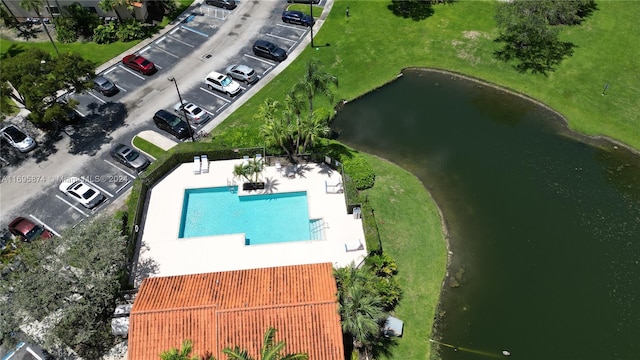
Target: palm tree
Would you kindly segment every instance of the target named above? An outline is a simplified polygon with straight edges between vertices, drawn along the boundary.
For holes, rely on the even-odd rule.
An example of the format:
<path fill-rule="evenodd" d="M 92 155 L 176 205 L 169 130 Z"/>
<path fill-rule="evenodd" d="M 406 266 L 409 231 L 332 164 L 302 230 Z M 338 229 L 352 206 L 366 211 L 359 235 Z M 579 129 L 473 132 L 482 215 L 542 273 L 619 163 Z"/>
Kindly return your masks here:
<path fill-rule="evenodd" d="M 264 165 L 262 159 L 252 159 L 242 164 L 235 165 L 233 173 L 235 176 L 244 177 L 248 182 L 253 183 L 257 183 L 259 175 L 263 171 Z M 254 177 L 253 179 L 250 177 Z"/>
<path fill-rule="evenodd" d="M 190 356 L 193 349 L 193 344 L 191 340 L 184 340 L 181 349 L 172 348 L 160 354 L 160 358 L 163 360 L 216 360 L 213 356 L 209 354 L 202 358 L 196 355 Z"/>
<path fill-rule="evenodd" d="M 307 98 L 309 103 L 309 110 L 311 114 L 313 111 L 313 100 L 316 95 L 322 95 L 326 97 L 331 101 L 333 101 L 334 97 L 332 90 L 331 84 L 338 86 L 338 78 L 323 71 L 322 70 L 322 64 L 318 59 L 313 59 L 306 63 L 305 75 L 302 80 L 294 86 L 294 91 L 304 94 Z"/>
<path fill-rule="evenodd" d="M 289 122 L 283 117 L 277 116 L 280 103 L 269 98 L 268 97 L 260 106 L 257 112 L 254 116 L 255 119 L 264 123 L 259 130 L 269 144 L 276 145 L 283 149 L 289 158 L 292 158 L 291 141 L 291 137 L 293 132 L 293 128 Z"/>
<path fill-rule="evenodd" d="M 380 333 L 386 315 L 383 310 L 380 300 L 375 292 L 372 292 L 372 288 L 363 284 L 356 284 L 353 286 L 349 287 L 343 295 L 343 302 L 339 304 L 339 310 L 342 321 L 342 326 L 343 332 L 349 334 L 352 338 L 354 349 L 361 353 L 364 353 L 366 358 L 369 358 L 369 354 L 376 340 Z"/>
<path fill-rule="evenodd" d="M 372 273 L 363 268 L 357 268 L 352 264 L 350 266 L 333 270 L 336 281 L 338 291 L 337 296 L 338 300 L 343 332 L 351 336 L 353 343 L 354 349 L 368 356 L 376 340 L 380 333 L 383 322 L 386 317 L 381 299 L 373 286 L 375 279 Z"/>
<path fill-rule="evenodd" d="M 39 21 L 42 25 L 56 52 L 56 54 L 60 54 L 52 38 L 47 26 L 43 21 L 40 10 L 44 7 L 44 0 L 20 0 L 19 6 L 28 11 L 34 11 L 38 17 Z"/>
<path fill-rule="evenodd" d="M 306 120 L 301 122 L 298 130 L 299 134 L 299 138 L 302 142 L 300 150 L 301 154 L 305 153 L 307 147 L 312 145 L 321 137 L 325 137 L 330 133 L 330 129 L 327 123 L 328 116 L 323 109 L 318 109 L 308 116 Z"/>
<path fill-rule="evenodd" d="M 274 339 L 276 331 L 277 330 L 271 327 L 266 330 L 263 340 L 263 343 L 260 356 L 260 360 L 308 360 L 308 354 L 304 353 L 281 355 L 281 353 L 286 345 L 285 341 L 274 343 Z M 228 347 L 222 350 L 223 353 L 228 356 L 229 359 L 236 360 L 254 360 L 254 358 L 249 355 L 247 350 L 236 346 L 233 348 Z"/>

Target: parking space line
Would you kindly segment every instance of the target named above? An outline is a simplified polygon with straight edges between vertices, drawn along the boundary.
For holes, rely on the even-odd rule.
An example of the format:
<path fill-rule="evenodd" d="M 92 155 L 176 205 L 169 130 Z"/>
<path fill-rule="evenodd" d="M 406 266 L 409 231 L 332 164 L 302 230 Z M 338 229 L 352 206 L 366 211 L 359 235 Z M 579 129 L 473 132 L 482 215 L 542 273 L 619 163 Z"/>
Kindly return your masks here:
<path fill-rule="evenodd" d="M 139 54 L 141 54 L 145 52 L 151 48 L 152 47 L 148 46 L 143 49 L 139 51 Z"/>
<path fill-rule="evenodd" d="M 86 217 L 89 217 L 89 215 L 88 215 L 71 203 L 67 201 L 58 195 L 56 195 L 56 197 L 70 206 L 74 209 L 79 212 Z"/>
<path fill-rule="evenodd" d="M 99 97 L 93 94 L 92 92 L 89 92 L 87 93 L 96 99 L 104 104 L 106 104 L 106 101 L 105 101 Z"/>
<path fill-rule="evenodd" d="M 155 67 L 159 69 L 161 69 L 163 68 L 156 63 L 154 63 Z"/>
<path fill-rule="evenodd" d="M 263 75 L 270 71 L 273 67 L 273 65 L 271 66 L 264 71 L 263 74 Z"/>
<path fill-rule="evenodd" d="M 172 36 L 166 36 L 173 40 L 181 43 L 190 47 L 194 48 L 195 46 L 179 39 Z"/>
<path fill-rule="evenodd" d="M 199 31 L 183 25 L 179 26 L 184 29 L 192 32 L 205 37 L 209 37 L 209 35 L 205 33 Z"/>
<path fill-rule="evenodd" d="M 201 90 L 206 92 L 226 102 L 226 103 L 230 103 L 231 101 L 216 94 L 208 90 L 201 87 L 200 88 Z"/>
<path fill-rule="evenodd" d="M 102 75 L 106 75 L 114 70 L 115 70 L 115 66 L 113 67 L 112 67 L 106 71 L 102 73 Z"/>
<path fill-rule="evenodd" d="M 141 76 L 129 69 L 121 65 L 119 65 L 120 68 L 126 71 L 142 80 L 145 80 L 145 78 Z"/>
<path fill-rule="evenodd" d="M 276 26 L 278 26 L 294 30 L 299 31 L 306 32 L 307 30 L 307 28 L 301 28 L 289 25 L 281 24 L 276 24 Z"/>
<path fill-rule="evenodd" d="M 83 117 L 86 117 L 85 114 L 84 114 L 78 110 L 76 109 L 74 109 L 74 111 Z"/>
<path fill-rule="evenodd" d="M 272 34 L 269 33 L 265 35 L 268 36 L 283 40 L 291 42 L 297 42 L 297 40 L 293 40 L 279 36 Z"/>
<path fill-rule="evenodd" d="M 131 180 L 127 181 L 126 183 L 116 190 L 116 194 L 123 190 L 127 185 L 131 183 Z"/>
<path fill-rule="evenodd" d="M 216 110 L 216 113 L 220 112 L 227 104 L 228 106 L 228 103 L 225 103 Z"/>
<path fill-rule="evenodd" d="M 137 177 L 123 170 L 113 163 L 105 159 L 103 159 L 105 162 L 118 170 L 132 178 L 136 178 Z"/>
<path fill-rule="evenodd" d="M 156 47 L 157 50 L 161 50 L 160 51 L 165 53 L 176 58 L 180 58 L 178 56 L 171 53 L 159 47 Z"/>
<path fill-rule="evenodd" d="M 288 53 L 291 53 L 292 49 L 296 47 L 294 46 L 297 46 L 297 43 L 295 43 L 291 45 L 288 50 Z"/>
<path fill-rule="evenodd" d="M 155 44 L 159 44 L 161 42 L 166 39 L 166 36 L 164 36 L 159 39 L 155 41 Z"/>
<path fill-rule="evenodd" d="M 272 66 L 275 66 L 275 64 L 267 61 L 261 58 L 248 54 L 244 54 L 244 56 L 251 58 L 255 60 L 257 60 Z"/>
<path fill-rule="evenodd" d="M 99 190 L 103 192 L 110 197 L 114 197 L 114 195 L 113 195 L 102 188 L 94 183 L 92 183 L 87 179 L 85 177 L 81 177 L 82 180 L 89 183 L 93 186 L 97 188 Z"/>
<path fill-rule="evenodd" d="M 59 237 L 61 237 L 61 235 L 57 232 L 50 226 L 46 224 L 41 220 L 34 216 L 33 214 L 28 215 L 39 223 L 43 225 L 44 225 L 44 227 L 50 231 L 55 235 Z"/>
<path fill-rule="evenodd" d="M 117 88 L 125 92 L 126 92 L 128 91 L 124 88 L 118 85 L 116 85 Z"/>
<path fill-rule="evenodd" d="M 43 359 L 29 347 L 27 347 L 26 350 L 37 360 L 43 360 Z"/>
<path fill-rule="evenodd" d="M 168 33 L 172 35 L 180 29 L 177 27 L 175 28 L 170 32 Z"/>
<path fill-rule="evenodd" d="M 246 88 L 241 86 L 239 86 L 242 91 L 246 91 Z"/>

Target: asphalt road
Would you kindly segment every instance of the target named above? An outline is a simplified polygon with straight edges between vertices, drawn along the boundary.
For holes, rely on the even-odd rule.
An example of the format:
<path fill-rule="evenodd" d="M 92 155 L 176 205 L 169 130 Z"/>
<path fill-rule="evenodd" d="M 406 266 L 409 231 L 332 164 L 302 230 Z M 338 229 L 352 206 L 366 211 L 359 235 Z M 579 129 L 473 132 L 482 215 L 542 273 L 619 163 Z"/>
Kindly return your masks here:
<path fill-rule="evenodd" d="M 244 0 L 235 10 L 229 11 L 205 5 L 194 7 L 180 17 L 181 21 L 147 43 L 130 50 L 156 63 L 159 72 L 149 76 L 141 75 L 121 65 L 118 58 L 100 67 L 98 72 L 114 82 L 121 91 L 110 98 L 95 91 L 70 95 L 79 101 L 78 112 L 84 116 L 76 131 L 63 134 L 34 155 L 20 157 L 18 164 L 3 167 L 0 191 L 0 223 L 4 227 L 16 216 L 27 217 L 57 233 L 70 226 L 74 226 L 109 208 L 121 206 L 137 174 L 112 159 L 108 151 L 114 143 L 130 144 L 133 137 L 142 130 L 157 130 L 151 118 L 158 109 L 173 111 L 173 106 L 179 102 L 175 86 L 168 78 L 175 77 L 184 100 L 193 102 L 213 115 L 213 120 L 195 126 L 196 131 L 202 129 L 209 131 L 289 63 L 294 56 L 281 64 L 255 57 L 250 49 L 256 39 L 268 40 L 291 52 L 299 52 L 308 41 L 309 28 L 281 23 L 280 15 L 287 5 L 285 1 L 252 1 Z M 233 98 L 208 89 L 204 83 L 205 76 L 211 71 L 223 72 L 227 66 L 236 63 L 245 64 L 255 69 L 261 79 L 252 85 L 240 83 L 244 90 Z M 72 176 L 82 177 L 106 195 L 106 201 L 94 209 L 88 210 L 58 190 L 59 181 Z M 14 151 L 3 144 L 2 151 Z"/>

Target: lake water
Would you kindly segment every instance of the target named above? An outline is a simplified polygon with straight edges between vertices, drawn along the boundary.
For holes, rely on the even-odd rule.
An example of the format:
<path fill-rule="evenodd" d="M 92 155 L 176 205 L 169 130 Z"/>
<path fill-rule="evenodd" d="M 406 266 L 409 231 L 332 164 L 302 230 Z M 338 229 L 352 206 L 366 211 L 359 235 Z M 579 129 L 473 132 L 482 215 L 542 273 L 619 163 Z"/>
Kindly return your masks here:
<path fill-rule="evenodd" d="M 497 89 L 449 75 L 422 71 L 409 71 L 400 79 L 344 107 L 331 125 L 339 140 L 358 149 L 389 159 L 418 176 L 441 208 L 451 236 L 452 264 L 443 291 L 435 337 L 443 343 L 458 346 L 457 351 L 445 346 L 439 348 L 444 360 L 502 358 L 501 350 L 508 350 L 514 360 L 565 360 L 640 359 L 640 158 L 611 143 L 585 140 L 567 130 L 559 116 L 531 102 Z"/>

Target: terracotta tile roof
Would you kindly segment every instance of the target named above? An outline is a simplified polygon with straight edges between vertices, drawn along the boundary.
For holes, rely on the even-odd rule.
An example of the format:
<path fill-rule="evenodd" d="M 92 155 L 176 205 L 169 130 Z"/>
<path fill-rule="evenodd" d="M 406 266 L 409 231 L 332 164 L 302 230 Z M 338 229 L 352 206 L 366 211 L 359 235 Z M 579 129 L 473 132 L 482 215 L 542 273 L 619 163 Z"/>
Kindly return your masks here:
<path fill-rule="evenodd" d="M 226 347 L 240 346 L 249 350 L 249 354 L 258 358 L 265 331 L 271 326 L 277 329 L 275 341 L 286 340 L 285 353 L 307 352 L 310 360 L 343 360 L 342 334 L 336 299 L 336 287 L 330 263 L 323 263 L 181 276 L 150 278 L 144 280 L 137 295 L 130 317 L 128 350 L 130 360 L 158 360 L 160 353 L 172 347 L 179 347 L 186 338 L 194 342 L 194 353 L 201 355 L 209 351 L 219 359 L 225 359 L 220 350 Z"/>

